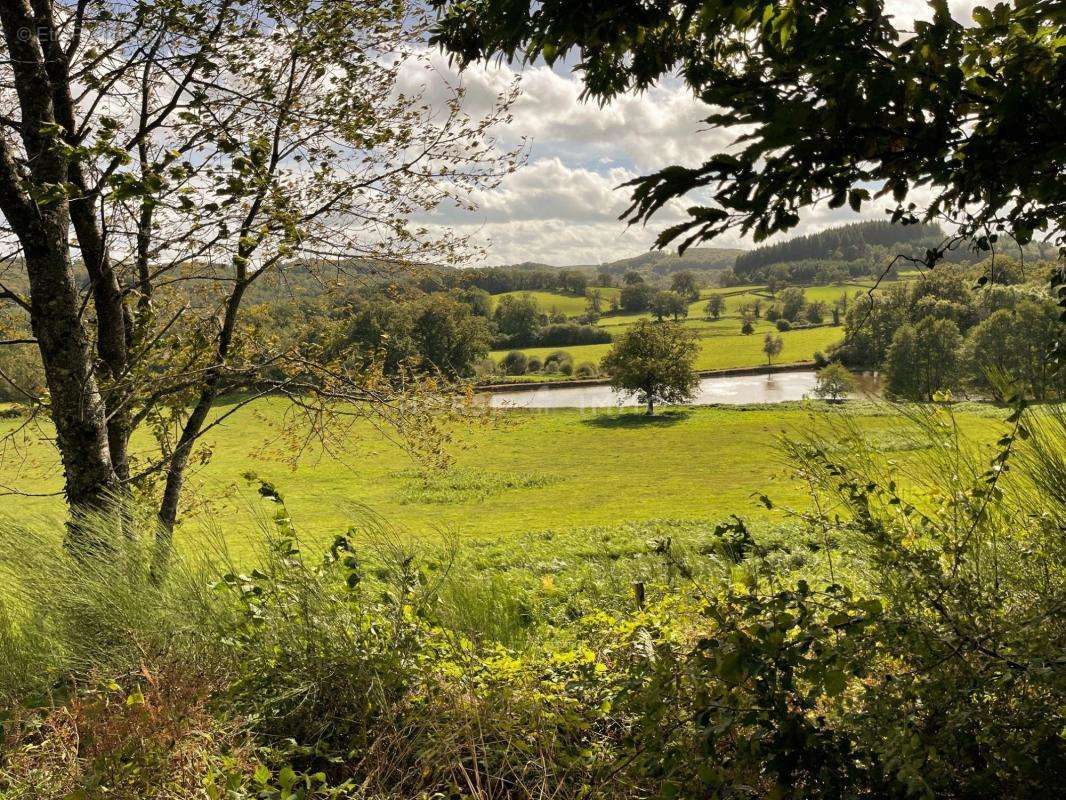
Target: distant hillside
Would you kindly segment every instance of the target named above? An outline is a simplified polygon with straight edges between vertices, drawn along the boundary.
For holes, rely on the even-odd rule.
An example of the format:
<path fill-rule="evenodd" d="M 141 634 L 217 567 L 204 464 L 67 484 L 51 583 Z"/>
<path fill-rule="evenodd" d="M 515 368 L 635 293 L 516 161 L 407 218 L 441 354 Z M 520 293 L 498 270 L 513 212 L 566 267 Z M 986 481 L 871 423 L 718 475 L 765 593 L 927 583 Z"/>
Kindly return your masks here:
<path fill-rule="evenodd" d="M 738 275 L 749 275 L 772 265 L 814 260 L 828 260 L 846 262 L 882 256 L 887 249 L 914 251 L 914 255 L 923 255 L 922 245 L 931 246 L 943 240 L 945 234 L 937 224 L 905 226 L 884 221 L 865 221 L 831 228 L 824 231 L 757 248 L 738 255 L 734 268 Z"/>
<path fill-rule="evenodd" d="M 679 270 L 708 271 L 722 270 L 732 267 L 737 257 L 747 251 L 734 248 L 692 247 L 682 257 L 673 252 L 651 251 L 634 256 L 603 263 L 559 266 L 536 262 L 524 262 L 500 268 L 527 271 L 563 270 L 579 270 L 596 273 L 603 272 L 620 275 L 630 270 L 651 271 L 660 274 L 668 274 Z"/>

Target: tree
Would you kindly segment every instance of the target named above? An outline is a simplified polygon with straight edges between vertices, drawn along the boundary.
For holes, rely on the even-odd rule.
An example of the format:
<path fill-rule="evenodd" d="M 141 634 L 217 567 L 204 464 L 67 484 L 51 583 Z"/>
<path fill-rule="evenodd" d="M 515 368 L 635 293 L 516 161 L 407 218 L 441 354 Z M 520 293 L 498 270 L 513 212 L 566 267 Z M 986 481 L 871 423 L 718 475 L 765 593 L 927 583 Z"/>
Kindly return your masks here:
<path fill-rule="evenodd" d="M 541 327 L 541 316 L 535 299 L 530 294 L 518 295 L 505 295 L 499 298 L 494 314 L 496 325 L 500 335 L 505 338 L 509 344 L 520 346 L 530 345 L 534 342 Z"/>
<path fill-rule="evenodd" d="M 824 320 L 827 309 L 825 302 L 820 301 L 807 304 L 804 315 L 808 322 L 814 324 L 821 324 Z"/>
<path fill-rule="evenodd" d="M 1012 391 L 1020 389 L 1037 400 L 1042 401 L 1063 396 L 1066 391 L 1066 374 L 1054 368 L 1048 357 L 1055 344 L 1066 335 L 1066 326 L 1059 320 L 1054 304 L 1048 300 L 1023 299 L 1014 309 L 998 309 L 970 331 L 967 337 L 964 356 L 968 381 L 978 390 L 998 397 L 1003 390 L 1002 382 L 1004 378 L 1015 381 Z"/>
<path fill-rule="evenodd" d="M 625 272 L 623 279 L 624 286 L 632 286 L 645 283 L 644 279 L 638 272 L 631 270 Z"/>
<path fill-rule="evenodd" d="M 621 309 L 628 312 L 635 313 L 645 311 L 650 308 L 655 292 L 652 287 L 641 281 L 637 283 L 628 284 L 621 289 L 619 300 Z"/>
<path fill-rule="evenodd" d="M 424 362 L 447 377 L 465 377 L 473 374 L 474 365 L 488 354 L 491 338 L 489 324 L 484 318 L 473 315 L 468 306 L 442 293 L 435 293 L 424 297 L 412 304 L 412 337 Z"/>
<path fill-rule="evenodd" d="M 894 396 L 911 400 L 932 401 L 937 393 L 956 388 L 959 378 L 961 336 L 955 323 L 945 319 L 926 318 L 916 325 L 905 324 L 897 330 L 888 349 L 885 366 L 887 391 Z"/>
<path fill-rule="evenodd" d="M 753 319 L 749 316 L 745 316 L 742 321 L 741 333 L 744 335 L 750 335 L 754 334 L 755 328 Z"/>
<path fill-rule="evenodd" d="M 708 299 L 705 305 L 705 312 L 708 318 L 719 319 L 721 315 L 725 310 L 726 305 L 724 297 L 719 294 L 712 294 Z"/>
<path fill-rule="evenodd" d="M 818 371 L 814 391 L 815 395 L 822 399 L 832 402 L 839 402 L 855 389 L 855 380 L 850 371 L 840 363 L 831 363 Z"/>
<path fill-rule="evenodd" d="M 685 271 L 681 271 L 673 274 L 671 281 L 671 291 L 675 292 L 685 298 L 688 303 L 696 302 L 699 298 L 700 292 L 694 276 L 691 272 Z"/>
<path fill-rule="evenodd" d="M 679 324 L 667 322 L 657 324 L 642 320 L 616 340 L 611 350 L 603 359 L 602 370 L 611 376 L 611 386 L 618 391 L 636 395 L 639 402 L 646 405 L 648 415 L 653 416 L 655 403 L 685 403 L 693 396 L 700 380 L 693 367 L 699 348 L 696 338 Z"/>
<path fill-rule="evenodd" d="M 104 2 L 100 0 L 11 0 L 0 5 L 6 50 L 0 84 L 0 205 L 9 231 L 2 234 L 29 281 L 28 295 L 0 286 L 0 299 L 26 315 L 32 327 L 49 392 L 36 400 L 52 417 L 73 519 L 137 488 L 158 497 L 161 551 L 168 548 L 189 464 L 219 395 L 243 391 L 241 404 L 270 391 L 319 405 L 319 419 L 382 406 L 387 398 L 371 377 L 345 372 L 342 361 L 325 365 L 313 342 L 277 350 L 270 337 L 250 336 L 245 300 L 251 289 L 297 266 L 316 269 L 325 283 L 407 264 L 451 260 L 467 252 L 460 239 L 432 236 L 407 224 L 412 211 L 466 201 L 470 191 L 495 185 L 513 159 L 501 159 L 484 135 L 510 99 L 506 97 L 482 120 L 466 116 L 459 91 L 450 94 L 444 114 L 433 114 L 419 94 L 394 92 L 401 71 L 426 57 L 418 51 L 427 27 L 418 5 L 214 0 Z M 131 453 L 129 439 L 142 425 L 156 434 L 156 450 Z"/>
<path fill-rule="evenodd" d="M 688 313 L 688 304 L 682 295 L 673 291 L 660 291 L 654 295 L 651 304 L 651 311 L 660 322 L 669 315 L 676 321 L 681 317 L 686 317 Z"/>
<path fill-rule="evenodd" d="M 738 3 L 624 0 L 604 14 L 599 0 L 554 3 L 432 0 L 442 15 L 433 37 L 465 64 L 497 55 L 572 64 L 581 70 L 588 96 L 602 103 L 627 91 L 644 90 L 668 76 L 681 75 L 696 96 L 716 110 L 707 119 L 714 126 L 739 128 L 737 148 L 718 151 L 699 166 L 673 165 L 634 181 L 628 220 L 643 223 L 675 199 L 699 190 L 710 204 L 691 204 L 688 219 L 661 232 L 658 245 L 679 241 L 681 248 L 736 230 L 752 233 L 756 242 L 797 225 L 800 211 L 827 196 L 831 209 L 847 204 L 857 213 L 869 199 L 872 184 L 898 204 L 892 220 L 915 222 L 945 216 L 960 221 L 957 241 L 973 236 L 979 248 L 993 248 L 999 231 L 1025 244 L 1040 230 L 1066 247 L 1066 182 L 1048 179 L 1061 171 L 1060 150 L 1064 118 L 1064 53 L 1061 43 L 1066 27 L 1058 2 L 1020 2 L 973 9 L 973 26 L 952 19 L 947 2 L 930 2 L 932 22 L 916 21 L 911 32 L 898 29 L 881 0 L 780 3 L 756 0 Z M 933 247 L 921 260 L 930 267 L 943 257 L 947 247 Z M 1059 264 L 1055 283 L 1066 283 L 1066 266 Z"/>
<path fill-rule="evenodd" d="M 806 299 L 804 290 L 797 287 L 789 287 L 780 291 L 778 300 L 779 299 L 781 307 L 781 316 L 791 322 L 796 322 L 800 317 L 806 304 Z"/>
<path fill-rule="evenodd" d="M 782 351 L 784 343 L 782 337 L 767 331 L 764 339 L 763 348 L 762 348 L 768 359 L 768 365 L 772 367 L 773 358 L 779 355 Z"/>

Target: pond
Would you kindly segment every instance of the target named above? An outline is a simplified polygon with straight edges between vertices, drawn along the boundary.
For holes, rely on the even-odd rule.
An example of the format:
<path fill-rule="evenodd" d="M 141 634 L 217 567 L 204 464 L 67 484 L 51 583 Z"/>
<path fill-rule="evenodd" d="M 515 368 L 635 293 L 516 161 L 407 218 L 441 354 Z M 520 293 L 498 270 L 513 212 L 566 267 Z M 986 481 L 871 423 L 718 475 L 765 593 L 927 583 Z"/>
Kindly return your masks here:
<path fill-rule="evenodd" d="M 801 400 L 813 396 L 817 373 L 808 369 L 768 374 L 709 376 L 701 379 L 693 405 L 772 403 Z M 490 394 L 490 404 L 497 408 L 587 408 L 629 406 L 638 405 L 635 396 L 624 397 L 606 385 L 575 385 L 497 391 Z M 856 375 L 858 383 L 857 397 L 877 396 L 879 389 L 879 377 L 875 374 Z"/>

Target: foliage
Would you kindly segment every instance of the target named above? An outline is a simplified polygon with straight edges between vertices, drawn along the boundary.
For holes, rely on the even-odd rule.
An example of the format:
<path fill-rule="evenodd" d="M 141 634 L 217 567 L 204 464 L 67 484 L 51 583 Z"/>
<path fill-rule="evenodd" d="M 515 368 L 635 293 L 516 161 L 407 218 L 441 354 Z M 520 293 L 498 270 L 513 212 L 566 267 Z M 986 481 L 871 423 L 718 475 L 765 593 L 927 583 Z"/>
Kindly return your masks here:
<path fill-rule="evenodd" d="M 840 363 L 832 363 L 823 367 L 818 371 L 816 384 L 814 392 L 817 397 L 834 402 L 842 400 L 850 393 L 854 391 L 856 385 L 855 380 L 850 371 Z"/>
<path fill-rule="evenodd" d="M 764 337 L 763 350 L 767 358 L 768 364 L 772 365 L 774 358 L 782 352 L 784 343 L 780 336 L 776 336 L 772 333 L 768 332 Z"/>
<path fill-rule="evenodd" d="M 897 330 L 889 347 L 885 362 L 886 378 L 886 391 L 893 396 L 906 399 L 930 401 L 939 394 L 957 388 L 960 377 L 960 350 L 962 339 L 954 322 L 944 319 L 926 318 L 916 326 L 904 325 Z"/>
<path fill-rule="evenodd" d="M 494 313 L 494 318 L 498 332 L 507 342 L 514 346 L 531 345 L 536 339 L 542 325 L 540 313 L 536 302 L 529 294 L 520 296 L 506 295 L 498 300 Z"/>
<path fill-rule="evenodd" d="M 622 288 L 619 299 L 621 308 L 628 312 L 638 312 L 648 310 L 651 306 L 656 293 L 653 287 L 642 281 L 638 283 L 628 283 Z"/>
<path fill-rule="evenodd" d="M 610 375 L 612 387 L 629 394 L 636 394 L 639 402 L 646 405 L 648 414 L 653 413 L 655 403 L 683 403 L 691 397 L 698 383 L 698 376 L 693 368 L 698 347 L 693 336 L 677 323 L 653 323 L 642 320 L 619 337 L 609 354 L 603 359 L 602 369 Z"/>
<path fill-rule="evenodd" d="M 701 101 L 720 109 L 708 118 L 713 125 L 744 128 L 736 152 L 717 153 L 700 166 L 671 166 L 635 181 L 629 219 L 643 222 L 674 198 L 705 189 L 713 202 L 689 208 L 689 219 L 662 232 L 659 244 L 680 240 L 683 248 L 737 228 L 760 240 L 798 224 L 800 210 L 827 195 L 833 208 L 848 204 L 857 212 L 870 198 L 869 183 L 884 187 L 899 206 L 894 218 L 909 222 L 930 221 L 941 213 L 963 222 L 961 235 L 979 236 L 982 249 L 990 247 L 998 226 L 1024 244 L 1039 230 L 1063 236 L 1063 188 L 1048 186 L 1042 176 L 1054 174 L 1062 117 L 1063 22 L 1054 3 L 1036 2 L 975 8 L 973 26 L 952 19 L 946 3 L 932 3 L 932 22 L 918 21 L 906 36 L 895 27 L 882 2 L 795 4 L 749 2 L 736 6 L 705 2 L 620 3 L 610 15 L 599 15 L 594 1 L 546 5 L 436 0 L 442 16 L 433 37 L 466 64 L 498 55 L 558 62 L 577 50 L 587 94 L 603 102 L 629 90 L 644 90 L 668 74 L 678 73 Z M 904 205 L 915 185 L 932 185 L 933 197 L 924 208 Z M 937 248 L 925 258 L 929 267 L 942 255 Z"/>
<path fill-rule="evenodd" d="M 520 351 L 510 351 L 500 362 L 500 366 L 507 375 L 522 375 L 527 372 L 529 365 L 529 360 L 527 356 Z"/>
<path fill-rule="evenodd" d="M 680 271 L 673 274 L 671 278 L 670 290 L 680 295 L 689 303 L 695 302 L 699 299 L 700 295 L 699 287 L 696 282 L 694 275 L 688 271 Z"/>
<path fill-rule="evenodd" d="M 675 291 L 661 291 L 655 293 L 650 304 L 650 311 L 660 322 L 667 317 L 671 317 L 676 321 L 688 315 L 688 301 L 683 295 Z"/>
<path fill-rule="evenodd" d="M 708 318 L 719 319 L 721 315 L 726 309 L 726 302 L 724 297 L 719 294 L 712 294 L 708 299 L 705 305 L 705 313 Z"/>

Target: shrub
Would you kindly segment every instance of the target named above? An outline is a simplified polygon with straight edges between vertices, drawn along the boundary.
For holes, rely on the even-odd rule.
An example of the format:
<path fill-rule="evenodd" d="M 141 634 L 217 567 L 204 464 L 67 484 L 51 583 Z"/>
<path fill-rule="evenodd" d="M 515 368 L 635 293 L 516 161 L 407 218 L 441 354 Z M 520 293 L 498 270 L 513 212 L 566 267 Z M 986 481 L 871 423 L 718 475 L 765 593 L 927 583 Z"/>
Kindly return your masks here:
<path fill-rule="evenodd" d="M 596 366 L 589 362 L 583 362 L 576 366 L 574 373 L 576 377 L 583 378 L 593 378 L 598 376 L 598 370 Z"/>
<path fill-rule="evenodd" d="M 543 362 L 538 356 L 530 356 L 527 363 L 527 371 L 530 373 L 540 372 L 543 367 Z"/>
<path fill-rule="evenodd" d="M 782 332 L 791 330 L 793 327 L 792 323 L 788 319 L 781 318 L 776 321 L 776 326 L 777 330 Z"/>
<path fill-rule="evenodd" d="M 813 358 L 814 364 L 818 367 L 824 367 L 829 363 L 828 359 L 825 354 L 821 351 L 817 351 L 813 354 Z"/>
<path fill-rule="evenodd" d="M 755 329 L 753 321 L 750 319 L 744 319 L 742 323 L 741 333 L 745 335 L 751 335 L 754 333 Z"/>
<path fill-rule="evenodd" d="M 522 375 L 526 374 L 528 367 L 528 358 L 526 354 L 520 351 L 511 351 L 502 358 L 500 364 L 506 375 Z"/>
<path fill-rule="evenodd" d="M 565 324 L 552 324 L 541 329 L 535 340 L 538 346 L 549 347 L 561 347 L 579 345 L 607 343 L 611 341 L 611 334 L 606 330 L 597 326 L 572 323 Z"/>
<path fill-rule="evenodd" d="M 482 379 L 495 377 L 500 374 L 500 369 L 496 362 L 489 358 L 485 358 L 477 362 L 474 367 L 474 373 L 476 377 Z"/>
<path fill-rule="evenodd" d="M 572 355 L 565 351 L 557 350 L 548 354 L 545 358 L 543 368 L 544 372 L 549 373 L 564 372 L 564 365 L 569 365 L 570 371 L 572 371 L 573 361 Z M 569 375 L 569 372 L 564 373 Z"/>

